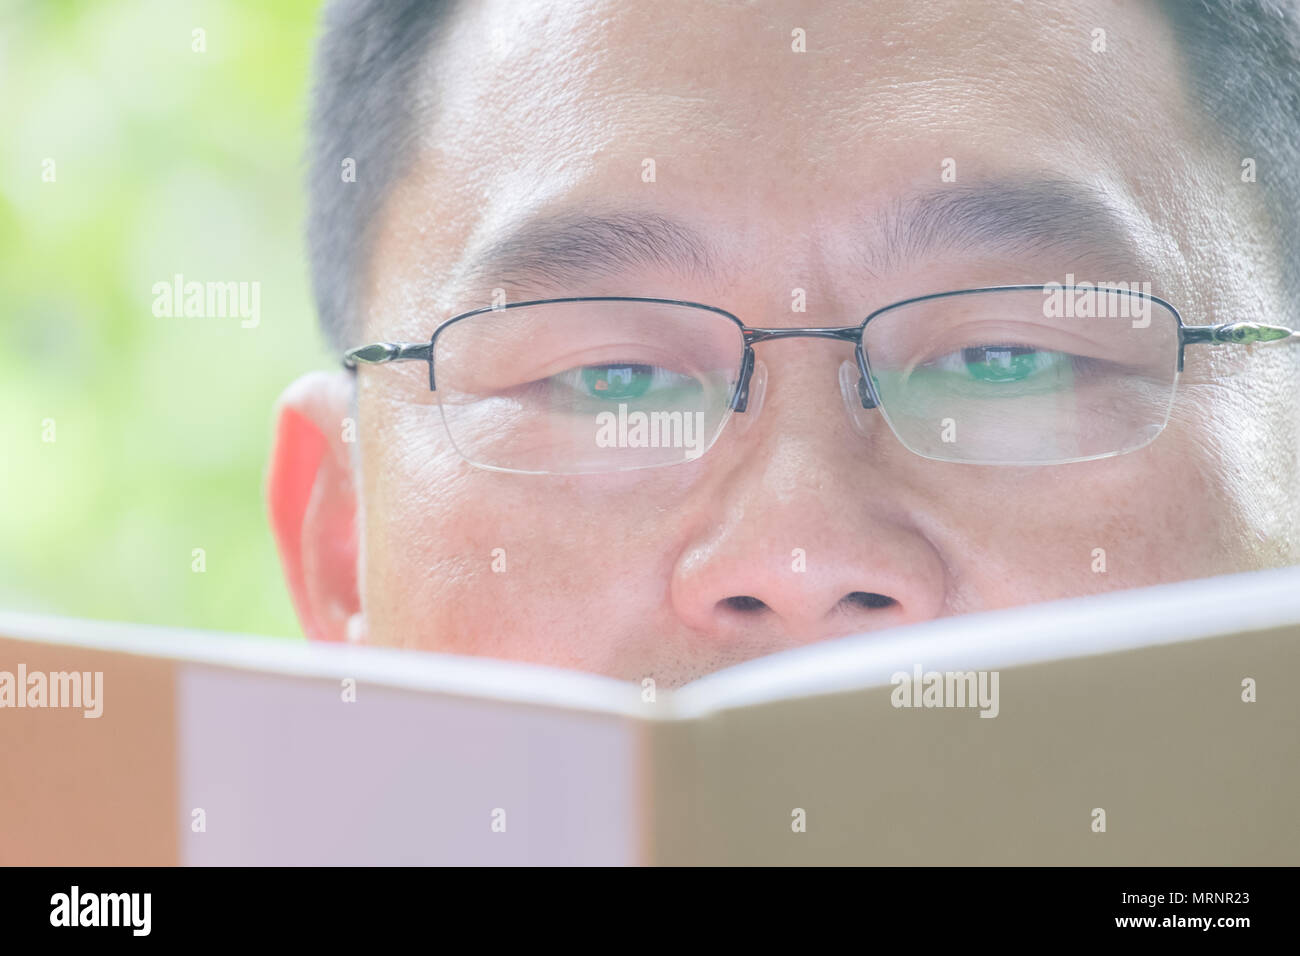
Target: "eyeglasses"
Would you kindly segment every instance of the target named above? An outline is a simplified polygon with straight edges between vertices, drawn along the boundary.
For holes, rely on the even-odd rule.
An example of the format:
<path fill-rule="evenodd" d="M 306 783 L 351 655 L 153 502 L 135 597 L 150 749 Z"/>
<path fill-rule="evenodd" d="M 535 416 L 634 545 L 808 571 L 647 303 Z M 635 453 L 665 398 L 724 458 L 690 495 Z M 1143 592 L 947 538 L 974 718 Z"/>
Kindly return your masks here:
<path fill-rule="evenodd" d="M 481 468 L 518 473 L 592 474 L 665 466 L 697 459 L 715 443 L 734 414 L 757 414 L 766 382 L 765 366 L 754 355 L 759 343 L 792 338 L 825 338 L 854 345 L 853 360 L 840 364 L 839 385 L 854 426 L 866 435 L 876 410 L 901 443 L 915 454 L 938 461 L 992 465 L 1052 465 L 1124 454 L 1149 444 L 1167 425 L 1186 345 L 1300 341 L 1294 329 L 1251 322 L 1186 327 L 1174 306 L 1155 296 L 1121 287 L 1047 284 L 969 289 L 915 297 L 877 309 L 857 325 L 827 328 L 752 328 L 721 308 L 671 299 L 636 297 L 574 297 L 512 303 L 469 311 L 439 323 L 428 343 L 374 343 L 346 352 L 344 367 L 402 361 L 425 361 L 447 437 L 463 458 Z"/>

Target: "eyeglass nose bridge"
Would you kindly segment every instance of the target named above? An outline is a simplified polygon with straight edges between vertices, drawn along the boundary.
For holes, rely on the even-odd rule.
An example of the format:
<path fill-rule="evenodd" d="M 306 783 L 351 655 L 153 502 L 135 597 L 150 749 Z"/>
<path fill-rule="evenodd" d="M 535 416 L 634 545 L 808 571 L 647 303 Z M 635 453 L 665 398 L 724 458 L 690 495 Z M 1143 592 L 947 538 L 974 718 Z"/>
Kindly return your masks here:
<path fill-rule="evenodd" d="M 874 386 L 861 339 L 862 326 L 851 327 L 770 329 L 748 328 L 743 329 L 745 347 L 738 384 L 732 403 L 732 409 L 739 413 L 745 412 L 748 406 L 750 385 L 755 365 L 753 345 L 765 341 L 802 337 L 823 338 L 852 343 L 860 377 L 857 384 L 857 392 L 863 408 L 869 410 L 879 406 L 879 397 Z"/>

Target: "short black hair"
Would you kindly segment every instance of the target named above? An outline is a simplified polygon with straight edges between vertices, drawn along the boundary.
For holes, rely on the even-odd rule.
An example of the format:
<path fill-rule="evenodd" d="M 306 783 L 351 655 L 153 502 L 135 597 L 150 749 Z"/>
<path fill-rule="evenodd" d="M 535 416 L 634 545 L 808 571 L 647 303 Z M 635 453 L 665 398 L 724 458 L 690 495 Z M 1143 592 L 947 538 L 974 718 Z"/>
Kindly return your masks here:
<path fill-rule="evenodd" d="M 338 0 L 325 6 L 315 59 L 309 143 L 307 235 L 314 295 L 321 326 L 329 342 L 339 351 L 362 343 L 351 341 L 360 325 L 359 279 L 371 247 L 371 220 L 383 203 L 389 189 L 415 157 L 418 131 L 413 115 L 420 102 L 415 85 L 450 3 L 445 0 Z M 346 181 L 344 163 L 350 160 L 355 181 Z"/>
<path fill-rule="evenodd" d="M 1272 236 L 1283 271 L 1281 282 L 1294 300 L 1300 296 L 1300 184 L 1300 0 L 1159 0 L 1159 6 L 1173 27 L 1193 99 L 1241 151 L 1241 159 L 1252 158 Z M 1225 169 L 1223 175 L 1241 177 L 1241 168 Z"/>
<path fill-rule="evenodd" d="M 355 346 L 361 305 L 358 285 L 371 249 L 371 222 L 392 185 L 415 156 L 415 108 L 427 106 L 437 93 L 414 88 L 451 5 L 450 0 L 334 0 L 325 7 L 316 58 L 309 147 L 308 236 L 314 295 L 323 331 L 336 350 Z M 1294 292 L 1300 291 L 1300 36 L 1296 0 L 1155 0 L 1176 32 L 1191 92 L 1203 108 L 1256 165 L 1281 262 L 1290 267 L 1283 278 Z M 344 162 L 354 162 L 355 182 L 344 181 Z"/>

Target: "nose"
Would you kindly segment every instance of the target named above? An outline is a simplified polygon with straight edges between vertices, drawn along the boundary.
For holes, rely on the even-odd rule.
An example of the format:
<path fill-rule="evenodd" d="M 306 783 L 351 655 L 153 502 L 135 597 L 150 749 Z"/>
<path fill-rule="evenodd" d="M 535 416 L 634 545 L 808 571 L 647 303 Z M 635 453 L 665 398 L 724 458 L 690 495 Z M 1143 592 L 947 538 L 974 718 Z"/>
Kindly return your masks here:
<path fill-rule="evenodd" d="M 861 454 L 861 438 L 855 442 L 849 424 L 837 416 L 838 427 L 791 428 L 789 420 L 776 426 L 713 491 L 723 499 L 713 512 L 721 519 L 693 537 L 680 553 L 673 570 L 670 589 L 673 607 L 682 622 L 711 639 L 757 641 L 770 650 L 932 618 L 941 612 L 947 583 L 942 558 L 923 532 L 890 502 L 888 478 L 869 464 L 842 460 Z"/>

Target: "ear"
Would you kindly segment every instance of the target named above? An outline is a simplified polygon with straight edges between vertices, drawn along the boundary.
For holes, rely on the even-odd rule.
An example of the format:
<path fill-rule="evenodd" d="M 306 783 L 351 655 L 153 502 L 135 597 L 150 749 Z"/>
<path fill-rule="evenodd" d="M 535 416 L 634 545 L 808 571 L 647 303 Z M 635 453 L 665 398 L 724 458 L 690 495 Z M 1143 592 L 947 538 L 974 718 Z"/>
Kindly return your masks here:
<path fill-rule="evenodd" d="M 353 414 L 352 399 L 354 385 L 348 373 L 315 372 L 298 379 L 283 393 L 276 407 L 275 437 L 266 485 L 269 516 L 288 587 L 303 630 L 309 639 L 329 641 L 358 640 L 365 634 L 358 589 L 357 501 L 349 442 L 344 431 L 355 432 L 355 424 L 345 421 Z"/>

